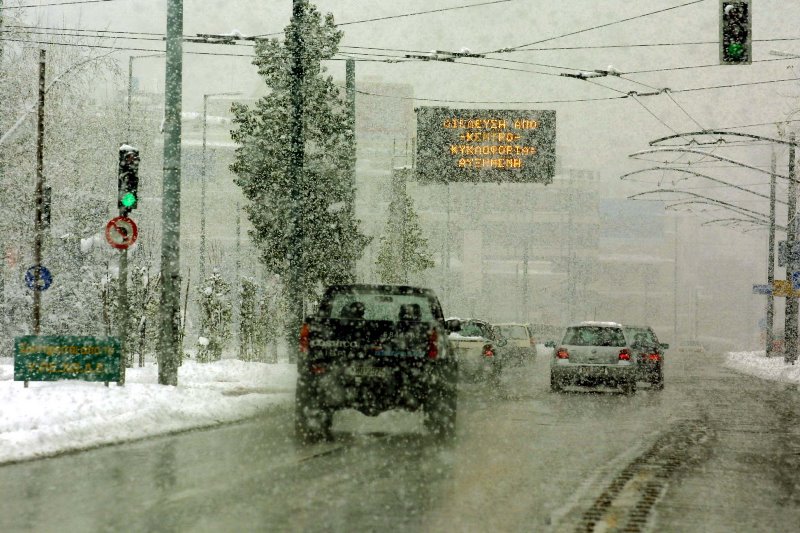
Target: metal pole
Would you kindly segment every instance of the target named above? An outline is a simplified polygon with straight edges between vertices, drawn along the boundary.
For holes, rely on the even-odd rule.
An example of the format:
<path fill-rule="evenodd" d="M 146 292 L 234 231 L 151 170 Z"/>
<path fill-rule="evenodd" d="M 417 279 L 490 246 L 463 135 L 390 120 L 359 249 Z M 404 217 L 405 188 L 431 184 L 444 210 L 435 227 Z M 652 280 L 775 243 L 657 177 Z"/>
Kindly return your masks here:
<path fill-rule="evenodd" d="M 776 154 L 773 146 L 771 161 L 771 166 L 772 174 L 770 180 L 770 207 L 769 226 L 768 249 L 768 264 L 767 281 L 769 287 L 773 287 L 774 281 L 774 272 L 775 268 L 774 261 L 775 235 L 776 183 Z M 774 315 L 774 297 L 771 291 L 767 298 L 766 317 L 766 341 L 765 352 L 767 357 L 772 357 L 772 350 Z"/>
<path fill-rule="evenodd" d="M 183 0 L 168 0 L 167 9 L 165 91 L 165 120 L 162 222 L 161 278 L 162 282 L 160 314 L 160 328 L 158 348 L 158 382 L 163 385 L 177 385 L 179 357 L 180 287 L 180 205 L 182 62 Z"/>
<path fill-rule="evenodd" d="M 132 142 L 131 135 L 132 112 L 133 74 L 133 64 L 134 56 L 129 56 L 128 75 L 128 83 L 127 106 L 127 135 L 126 137 L 129 144 Z"/>
<path fill-rule="evenodd" d="M 346 89 L 348 108 L 348 117 L 352 139 L 350 149 L 351 151 L 349 159 L 349 174 L 351 190 L 351 195 L 348 199 L 350 215 L 354 221 L 355 219 L 356 173 L 356 161 L 355 112 L 356 97 L 355 86 L 355 61 L 352 59 L 346 59 Z M 356 262 L 355 257 L 351 257 L 349 268 L 351 275 L 352 281 L 355 281 L 356 275 Z"/>
<path fill-rule="evenodd" d="M 5 262 L 0 258 L 0 323 L 4 323 L 6 315 L 5 284 Z M 3 161 L 0 161 L 0 190 L 5 190 Z M 3 44 L 4 40 L 0 39 L 0 71 L 3 70 L 3 59 L 4 49 Z M 3 0 L 0 0 L 0 36 L 3 31 Z M 5 247 L 3 238 L 0 235 L 0 254 L 5 254 Z M 2 137 L 2 132 L 0 129 L 0 137 Z"/>
<path fill-rule="evenodd" d="M 120 250 L 119 267 L 119 294 L 118 317 L 118 334 L 120 345 L 120 377 L 117 383 L 119 387 L 125 384 L 125 368 L 132 366 L 132 359 L 129 359 L 129 353 L 127 340 L 127 336 L 129 325 L 127 287 L 127 278 L 128 262 L 127 249 Z"/>
<path fill-rule="evenodd" d="M 523 278 L 522 297 L 522 323 L 528 323 L 529 311 L 528 305 L 529 299 L 529 276 L 528 272 L 529 252 L 529 237 L 526 235 L 524 246 L 523 261 L 523 270 L 522 274 Z"/>
<path fill-rule="evenodd" d="M 208 95 L 203 95 L 203 118 L 202 141 L 201 181 L 200 230 L 199 259 L 199 275 L 198 282 L 202 285 L 205 281 L 206 217 L 206 208 L 205 204 L 206 198 L 206 153 L 207 131 L 207 107 Z"/>
<path fill-rule="evenodd" d="M 788 173 L 789 177 L 788 196 L 787 250 L 793 250 L 793 244 L 797 239 L 798 224 L 796 220 L 797 212 L 796 206 L 797 200 L 797 186 L 795 174 L 795 136 L 793 132 L 789 134 L 789 154 Z M 785 341 L 785 350 L 784 354 L 785 362 L 794 362 L 797 357 L 798 337 L 798 298 L 788 296 L 785 300 L 785 325 L 784 329 Z M 786 260 L 786 279 L 791 281 L 793 272 L 798 266 L 795 261 Z"/>
<path fill-rule="evenodd" d="M 45 50 L 41 48 L 39 58 L 39 80 L 38 103 L 37 136 L 36 168 L 35 207 L 34 266 L 33 317 L 33 329 L 34 335 L 39 335 L 41 322 L 41 308 L 40 273 L 39 266 L 41 268 L 43 239 L 43 196 L 44 186 L 43 163 L 44 135 L 44 104 L 45 100 L 46 56 Z"/>
<path fill-rule="evenodd" d="M 678 322 L 678 218 L 675 214 L 674 223 L 674 258 L 673 281 L 673 342 L 677 347 L 678 340 L 677 336 Z"/>

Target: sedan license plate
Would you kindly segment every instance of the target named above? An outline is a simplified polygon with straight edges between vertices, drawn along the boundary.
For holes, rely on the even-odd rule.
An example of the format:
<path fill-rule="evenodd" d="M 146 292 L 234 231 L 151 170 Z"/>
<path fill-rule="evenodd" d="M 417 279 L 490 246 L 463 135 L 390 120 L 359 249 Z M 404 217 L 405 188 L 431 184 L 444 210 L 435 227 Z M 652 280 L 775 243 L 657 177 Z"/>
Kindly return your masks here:
<path fill-rule="evenodd" d="M 365 378 L 371 378 L 386 379 L 391 376 L 390 369 L 386 367 L 378 367 L 370 365 L 356 365 L 351 368 L 351 372 L 353 376 Z"/>

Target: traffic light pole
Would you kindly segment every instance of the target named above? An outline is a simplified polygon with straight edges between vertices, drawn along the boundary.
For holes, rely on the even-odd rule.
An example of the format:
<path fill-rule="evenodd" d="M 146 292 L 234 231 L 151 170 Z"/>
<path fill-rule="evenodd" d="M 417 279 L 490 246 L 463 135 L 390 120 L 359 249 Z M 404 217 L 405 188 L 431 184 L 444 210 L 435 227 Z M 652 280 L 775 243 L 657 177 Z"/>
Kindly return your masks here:
<path fill-rule="evenodd" d="M 125 368 L 132 367 L 132 360 L 128 348 L 127 336 L 129 328 L 128 300 L 127 289 L 128 254 L 127 249 L 120 250 L 118 288 L 119 292 L 118 305 L 118 329 L 117 333 L 120 344 L 120 378 L 117 384 L 122 387 L 125 383 Z M 121 210 L 120 215 L 123 214 Z"/>

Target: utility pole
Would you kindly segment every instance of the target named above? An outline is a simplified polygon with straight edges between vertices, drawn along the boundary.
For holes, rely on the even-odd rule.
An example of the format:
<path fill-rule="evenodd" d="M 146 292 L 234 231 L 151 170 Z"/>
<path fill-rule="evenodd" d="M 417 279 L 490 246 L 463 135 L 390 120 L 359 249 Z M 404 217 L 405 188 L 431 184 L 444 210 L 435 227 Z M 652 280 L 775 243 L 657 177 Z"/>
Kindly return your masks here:
<path fill-rule="evenodd" d="M 5 284 L 5 263 L 4 259 L 5 251 L 5 245 L 2 234 L 0 234 L 0 328 L 5 321 L 6 315 Z M 4 179 L 4 171 L 2 159 L 0 160 L 0 190 L 6 190 Z M 3 0 L 0 0 L 0 35 L 3 35 Z M 3 44 L 4 40 L 0 39 L 0 72 L 3 68 L 3 57 L 4 51 Z M 0 131 L 0 137 L 2 137 L 2 131 Z"/>
<path fill-rule="evenodd" d="M 133 81 L 133 66 L 134 56 L 129 56 L 128 67 L 128 82 L 127 105 L 127 134 L 126 136 L 128 145 L 132 143 L 131 134 L 132 110 Z"/>
<path fill-rule="evenodd" d="M 798 226 L 796 218 L 797 214 L 797 185 L 795 173 L 795 136 L 793 132 L 789 134 L 789 152 L 788 173 L 789 177 L 788 192 L 788 212 L 786 250 L 792 250 L 794 243 L 797 239 L 797 232 Z M 785 343 L 785 350 L 784 354 L 785 362 L 794 364 L 797 357 L 798 339 L 798 298 L 788 297 L 785 300 L 785 323 L 784 327 Z M 791 281 L 793 272 L 798 266 L 795 261 L 786 260 L 786 279 Z"/>
<path fill-rule="evenodd" d="M 522 274 L 523 278 L 522 297 L 522 323 L 528 323 L 529 311 L 529 277 L 528 270 L 530 237 L 526 235 L 524 244 L 523 263 L 523 270 Z"/>
<path fill-rule="evenodd" d="M 33 329 L 34 335 L 39 335 L 41 323 L 41 293 L 39 289 L 40 281 L 40 270 L 42 258 L 43 234 L 43 208 L 44 186 L 43 163 L 44 137 L 44 111 L 46 67 L 46 51 L 41 48 L 39 56 L 39 79 L 38 102 L 37 134 L 36 167 L 34 246 L 34 266 L 33 317 Z"/>
<path fill-rule="evenodd" d="M 774 282 L 775 260 L 774 256 L 775 242 L 775 220 L 776 198 L 776 154 L 773 146 L 771 157 L 770 198 L 769 228 L 768 247 L 768 261 L 767 282 L 769 287 L 774 287 Z M 766 317 L 766 341 L 765 352 L 767 357 L 771 357 L 774 332 L 773 330 L 774 318 L 774 297 L 771 291 L 767 298 Z"/>
<path fill-rule="evenodd" d="M 179 358 L 180 316 L 180 190 L 181 164 L 181 120 L 182 74 L 183 0 L 168 0 L 166 38 L 164 160 L 162 217 L 161 282 L 160 329 L 158 347 L 158 384 L 177 386 Z"/>
<path fill-rule="evenodd" d="M 305 75 L 303 61 L 303 35 L 301 35 L 305 6 L 305 0 L 293 0 L 292 17 L 288 38 L 291 54 L 291 74 L 289 132 L 290 137 L 289 150 L 289 170 L 290 196 L 292 204 L 292 220 L 288 255 L 290 270 L 287 282 L 290 323 L 290 338 L 294 337 L 298 331 L 304 317 L 304 305 L 306 285 L 305 274 L 303 212 L 304 214 L 303 195 L 305 177 L 304 168 L 305 147 L 304 112 L 305 101 L 303 92 Z M 294 346 L 290 346 L 290 361 L 295 361 Z"/>
<path fill-rule="evenodd" d="M 207 129 L 207 104 L 209 95 L 203 94 L 203 101 L 202 145 L 201 174 L 201 194 L 200 217 L 200 232 L 199 255 L 199 273 L 198 282 L 201 287 L 205 281 L 206 232 L 206 193 L 207 185 L 206 168 L 207 164 L 206 157 Z M 201 336 L 204 334 L 201 329 Z"/>
<path fill-rule="evenodd" d="M 351 196 L 348 200 L 348 209 L 353 220 L 355 220 L 356 211 L 355 207 L 356 193 L 356 164 L 355 109 L 356 104 L 355 99 L 356 94 L 355 89 L 355 61 L 352 59 L 346 59 L 346 93 L 348 109 L 348 117 L 350 129 L 350 133 L 352 137 L 349 158 L 349 176 L 351 188 Z M 356 262 L 355 257 L 351 257 L 349 267 L 351 275 L 352 281 L 356 281 Z"/>
<path fill-rule="evenodd" d="M 674 220 L 674 257 L 673 280 L 673 338 L 672 342 L 677 346 L 678 342 L 677 332 L 678 326 L 678 218 L 676 213 Z"/>

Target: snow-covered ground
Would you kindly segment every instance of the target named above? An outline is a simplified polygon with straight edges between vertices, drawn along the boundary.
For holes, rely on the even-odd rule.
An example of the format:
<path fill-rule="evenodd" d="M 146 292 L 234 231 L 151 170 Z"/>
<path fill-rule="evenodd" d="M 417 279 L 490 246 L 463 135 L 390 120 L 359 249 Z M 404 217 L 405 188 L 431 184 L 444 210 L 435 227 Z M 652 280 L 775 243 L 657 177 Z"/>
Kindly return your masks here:
<path fill-rule="evenodd" d="M 800 360 L 794 365 L 785 363 L 782 355 L 766 359 L 764 351 L 756 351 L 754 352 L 730 352 L 727 354 L 726 365 L 740 372 L 764 379 L 768 380 L 800 384 Z"/>
<path fill-rule="evenodd" d="M 243 419 L 254 415 L 277 403 L 293 401 L 296 376 L 295 365 L 286 363 L 268 364 L 226 359 L 213 363 L 201 364 L 187 359 L 179 369 L 178 387 L 162 386 L 157 383 L 158 372 L 155 363 L 148 363 L 142 368 L 127 368 L 125 386 L 72 380 L 53 382 L 29 382 L 28 389 L 20 382 L 13 381 L 13 358 L 0 358 L 0 464 L 77 450 Z"/>
<path fill-rule="evenodd" d="M 293 401 L 296 374 L 294 365 L 286 363 L 251 363 L 230 359 L 203 365 L 187 359 L 180 368 L 177 388 L 157 385 L 157 367 L 151 363 L 142 368 L 127 369 L 125 387 L 77 381 L 45 382 L 32 382 L 25 389 L 22 382 L 13 382 L 13 359 L 0 358 L 0 464 L 77 450 L 243 419 L 263 411 L 271 405 Z M 734 352 L 727 354 L 726 364 L 735 370 L 769 380 L 800 383 L 800 365 L 786 365 L 781 357 L 766 359 L 763 352 Z"/>

